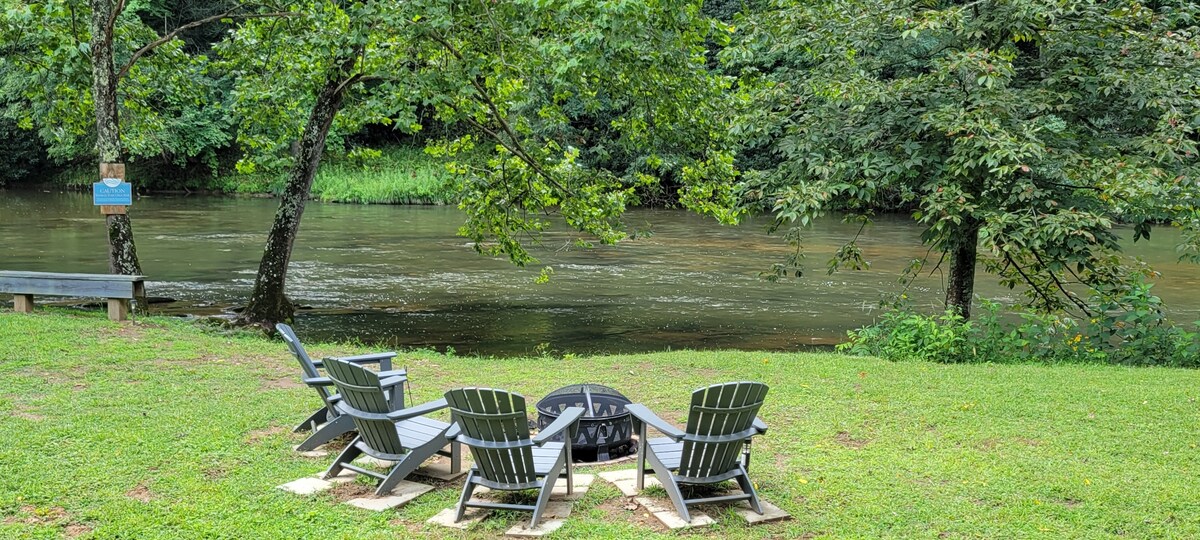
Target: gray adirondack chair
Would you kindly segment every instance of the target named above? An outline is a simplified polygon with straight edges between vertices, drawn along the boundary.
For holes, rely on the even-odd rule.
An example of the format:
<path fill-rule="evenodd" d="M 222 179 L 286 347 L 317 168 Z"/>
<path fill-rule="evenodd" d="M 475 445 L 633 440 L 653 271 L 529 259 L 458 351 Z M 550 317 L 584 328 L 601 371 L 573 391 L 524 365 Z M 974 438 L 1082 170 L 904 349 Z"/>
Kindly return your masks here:
<path fill-rule="evenodd" d="M 322 477 L 326 479 L 335 477 L 345 469 L 380 480 L 375 494 L 384 495 L 425 461 L 437 454 L 451 457 L 451 471 L 457 473 L 461 467 L 459 444 L 450 442 L 451 451 L 444 450 L 448 443 L 445 435 L 451 424 L 422 416 L 447 407 L 446 400 L 442 399 L 408 408 L 395 410 L 383 388 L 379 374 L 354 363 L 340 359 L 326 359 L 325 368 L 342 398 L 333 404 L 338 414 L 350 418 L 358 432 L 358 436 L 342 451 Z M 350 462 L 364 454 L 380 460 L 396 462 L 387 472 L 381 473 L 355 465 Z"/>
<path fill-rule="evenodd" d="M 302 382 L 314 389 L 321 398 L 323 406 L 294 428 L 292 432 L 299 432 L 310 428 L 313 432 L 306 440 L 296 447 L 296 451 L 309 451 L 355 429 L 350 417 L 341 417 L 333 405 L 342 398 L 330 390 L 334 382 L 317 371 L 325 365 L 323 360 L 314 361 L 309 356 L 291 327 L 287 324 L 279 323 L 275 327 L 286 343 L 291 353 L 300 365 L 302 372 Z M 396 352 L 383 352 L 356 356 L 340 357 L 341 360 L 359 364 L 379 364 L 383 387 L 389 392 L 389 397 L 395 408 L 403 408 L 404 392 L 403 385 L 408 382 L 405 370 L 391 370 L 391 360 L 396 356 Z"/>
<path fill-rule="evenodd" d="M 681 431 L 660 418 L 643 405 L 633 404 L 626 407 L 634 418 L 639 434 L 639 446 L 637 464 L 637 489 L 643 489 L 647 461 L 669 496 L 682 519 L 690 523 L 689 505 L 747 500 L 756 513 L 764 513 L 747 471 L 749 464 L 749 442 L 752 437 L 766 432 L 767 426 L 756 416 L 768 391 L 767 385 L 756 382 L 731 382 L 698 389 L 693 392 L 686 429 Z M 680 484 L 713 484 L 735 479 L 744 493 L 714 497 L 690 499 L 683 497 Z M 667 437 L 648 439 L 648 427 L 652 427 Z"/>
<path fill-rule="evenodd" d="M 469 472 L 457 507 L 456 522 L 462 519 L 467 507 L 532 511 L 531 528 L 538 526 L 556 481 L 562 476 L 566 477 L 568 494 L 574 491 L 570 444 L 550 441 L 556 435 L 568 429 L 567 441 L 573 440 L 578 428 L 578 420 L 584 412 L 583 407 L 571 407 L 564 410 L 556 421 L 531 439 L 527 417 L 525 398 L 519 394 L 488 388 L 463 388 L 449 391 L 445 395 L 454 425 L 447 437 L 468 446 L 472 453 L 475 465 Z M 540 491 L 534 505 L 522 505 L 471 501 L 471 495 L 478 485 L 496 490 L 513 491 L 536 489 Z"/>

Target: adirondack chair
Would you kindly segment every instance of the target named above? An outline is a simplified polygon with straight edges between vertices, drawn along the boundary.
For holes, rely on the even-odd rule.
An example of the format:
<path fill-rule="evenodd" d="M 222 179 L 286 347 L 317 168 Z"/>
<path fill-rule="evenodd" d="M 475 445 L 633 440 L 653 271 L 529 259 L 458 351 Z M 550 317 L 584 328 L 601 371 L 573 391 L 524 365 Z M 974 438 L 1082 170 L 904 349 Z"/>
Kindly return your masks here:
<path fill-rule="evenodd" d="M 333 405 L 338 414 L 350 418 L 358 432 L 358 436 L 343 450 L 322 477 L 326 479 L 335 477 L 345 469 L 380 480 L 375 495 L 384 495 L 425 461 L 437 454 L 451 457 L 451 471 L 457 473 L 461 467 L 459 444 L 450 442 L 450 452 L 444 451 L 447 444 L 446 433 L 451 424 L 424 417 L 430 413 L 447 407 L 446 399 L 442 399 L 408 408 L 395 410 L 386 394 L 379 374 L 354 363 L 341 359 L 326 359 L 325 368 L 342 398 Z M 380 460 L 395 462 L 388 472 L 381 473 L 355 465 L 350 462 L 364 454 Z"/>
<path fill-rule="evenodd" d="M 633 417 L 639 433 L 639 446 L 637 464 L 637 489 L 643 489 L 647 461 L 669 496 L 682 519 L 691 522 L 688 505 L 748 500 L 755 513 L 763 514 L 755 489 L 748 475 L 750 438 L 766 432 L 767 426 L 756 416 L 768 391 L 766 384 L 754 382 L 731 382 L 698 389 L 693 392 L 686 429 L 680 430 L 666 422 L 641 404 L 631 404 L 626 407 Z M 733 495 L 688 499 L 682 495 L 680 484 L 714 484 L 731 479 L 736 480 L 743 493 Z M 647 427 L 652 427 L 667 437 L 648 439 Z"/>
<path fill-rule="evenodd" d="M 526 402 L 523 396 L 502 390 L 483 388 L 461 388 L 445 393 L 454 426 L 446 437 L 469 446 L 476 463 L 469 472 L 457 507 L 456 522 L 462 519 L 467 507 L 533 511 L 530 528 L 538 525 L 558 477 L 566 475 L 568 493 L 573 492 L 573 476 L 570 444 L 550 441 L 555 436 L 568 429 L 567 442 L 575 438 L 579 418 L 585 413 L 583 407 L 571 407 L 564 410 L 559 417 L 536 436 L 531 438 L 526 413 Z M 496 490 L 513 491 L 536 489 L 540 491 L 534 505 L 524 505 L 471 501 L 471 495 L 478 485 Z"/>
<path fill-rule="evenodd" d="M 309 451 L 355 429 L 350 418 L 338 415 L 334 404 L 342 398 L 329 390 L 333 387 L 333 382 L 327 377 L 322 376 L 318 370 L 324 366 L 324 361 L 311 359 L 290 326 L 279 322 L 275 327 L 286 343 L 290 351 L 300 365 L 302 372 L 302 381 L 317 392 L 321 399 L 323 406 L 294 428 L 295 433 L 309 428 L 314 432 L 295 449 L 299 451 Z M 393 351 L 355 356 L 343 357 L 339 359 L 358 364 L 379 364 L 383 387 L 387 390 L 394 408 L 402 408 L 404 404 L 404 391 L 403 386 L 407 381 L 406 371 L 402 370 L 391 370 L 391 360 L 397 355 Z"/>

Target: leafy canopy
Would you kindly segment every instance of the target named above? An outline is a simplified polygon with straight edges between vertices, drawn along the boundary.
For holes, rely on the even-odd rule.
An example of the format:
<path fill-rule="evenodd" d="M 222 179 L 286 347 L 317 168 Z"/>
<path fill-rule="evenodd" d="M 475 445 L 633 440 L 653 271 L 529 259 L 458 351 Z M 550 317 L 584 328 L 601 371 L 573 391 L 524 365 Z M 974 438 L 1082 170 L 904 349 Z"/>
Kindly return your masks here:
<path fill-rule="evenodd" d="M 981 0 L 970 2 L 939 0 L 835 1 L 803 4 L 777 0 L 769 11 L 740 22 L 746 31 L 737 45 L 723 52 L 723 61 L 742 75 L 737 97 L 745 110 L 734 132 L 750 152 L 769 152 L 779 164 L 749 173 L 743 191 L 750 204 L 773 212 L 779 226 L 803 226 L 830 208 L 848 211 L 853 218 L 868 219 L 874 209 L 897 203 L 914 208 L 913 218 L 926 228 L 922 239 L 935 251 L 944 253 L 978 227 L 986 269 L 1011 287 L 1024 285 L 1031 305 L 1048 311 L 1072 306 L 1088 311 L 1077 286 L 1100 290 L 1122 288 L 1136 268 L 1120 258 L 1116 224 L 1133 224 L 1134 239 L 1146 238 L 1155 224 L 1172 224 L 1186 229 L 1182 255 L 1197 257 L 1200 100 L 1200 8 L 1192 2 Z M 832 264 L 862 265 L 861 254 L 851 241 Z M 782 273 L 798 269 L 798 255 L 776 270 Z"/>

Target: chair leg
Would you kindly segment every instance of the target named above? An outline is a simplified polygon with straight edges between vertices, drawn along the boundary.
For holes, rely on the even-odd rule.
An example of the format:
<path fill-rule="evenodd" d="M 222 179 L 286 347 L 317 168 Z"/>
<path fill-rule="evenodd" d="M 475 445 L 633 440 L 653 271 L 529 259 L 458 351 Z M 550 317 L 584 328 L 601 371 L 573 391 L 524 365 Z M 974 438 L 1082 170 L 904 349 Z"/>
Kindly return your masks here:
<path fill-rule="evenodd" d="M 574 487 L 573 468 L 573 462 L 571 444 L 574 441 L 566 440 L 564 445 L 565 449 L 565 469 L 567 484 L 567 495 L 573 494 Z"/>
<path fill-rule="evenodd" d="M 419 467 L 424 462 L 435 455 L 443 447 L 437 443 L 444 441 L 440 436 L 432 441 L 420 446 L 410 449 L 403 459 L 394 465 L 378 486 L 376 492 L 376 496 L 383 496 L 392 490 L 396 485 Z"/>
<path fill-rule="evenodd" d="M 749 478 L 747 473 L 743 467 L 741 475 L 737 476 L 736 479 L 742 490 L 746 493 L 750 495 L 749 503 L 754 511 L 762 516 L 763 511 L 755 489 L 752 482 Z"/>
<path fill-rule="evenodd" d="M 450 472 L 453 474 L 457 474 L 461 471 L 462 453 L 462 444 L 456 441 L 455 441 L 450 444 L 451 450 L 451 468 Z"/>
<path fill-rule="evenodd" d="M 312 434 L 295 449 L 298 451 L 309 451 L 315 448 L 347 433 L 354 431 L 355 427 L 351 418 L 343 415 L 323 425 L 322 427 Z"/>
<path fill-rule="evenodd" d="M 466 508 L 466 504 L 469 500 L 475 488 L 475 482 L 474 482 L 476 471 L 473 469 L 468 472 L 463 490 L 458 503 L 455 519 L 456 523 L 462 520 L 464 516 Z"/>
<path fill-rule="evenodd" d="M 294 433 L 306 430 L 314 430 L 315 426 L 326 423 L 328 410 L 323 407 L 316 411 L 298 425 L 292 430 Z"/>
<path fill-rule="evenodd" d="M 534 507 L 533 514 L 529 527 L 536 528 L 547 505 L 555 484 L 560 475 L 562 474 L 564 466 L 568 466 L 565 461 L 566 457 L 565 452 L 559 456 L 555 464 L 544 478 L 540 493 Z"/>
<path fill-rule="evenodd" d="M 351 442 L 338 456 L 330 467 L 323 475 L 323 479 L 328 479 L 337 476 L 344 468 L 342 464 L 351 462 L 364 452 L 358 448 L 358 444 L 361 440 L 361 436 L 356 436 Z"/>
<path fill-rule="evenodd" d="M 691 518 L 686 503 L 679 486 L 670 470 L 665 467 L 655 455 L 651 454 L 647 456 L 656 475 L 663 487 L 667 492 L 678 513 L 684 522 L 691 523 Z"/>
<path fill-rule="evenodd" d="M 638 438 L 637 458 L 636 467 L 637 471 L 636 478 L 636 488 L 639 492 L 644 489 L 645 464 L 646 460 L 645 458 L 648 447 L 647 440 L 647 429 L 645 423 L 641 423 Z"/>

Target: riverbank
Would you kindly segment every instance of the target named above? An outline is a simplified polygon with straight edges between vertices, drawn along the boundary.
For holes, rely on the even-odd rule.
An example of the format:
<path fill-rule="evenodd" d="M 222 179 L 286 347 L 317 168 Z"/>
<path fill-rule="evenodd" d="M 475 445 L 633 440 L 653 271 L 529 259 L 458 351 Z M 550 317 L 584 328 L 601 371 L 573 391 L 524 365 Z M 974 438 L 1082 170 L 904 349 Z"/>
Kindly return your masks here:
<path fill-rule="evenodd" d="M 447 388 L 473 384 L 506 387 L 536 398 L 561 385 L 584 381 L 606 382 L 676 423 L 683 417 L 687 394 L 695 387 L 725 380 L 752 379 L 769 383 L 772 391 L 761 414 L 772 430 L 756 442 L 752 473 L 764 498 L 796 516 L 791 522 L 752 527 L 722 510 L 712 511 L 719 523 L 697 534 L 715 538 L 803 537 L 1000 538 L 1194 537 L 1200 534 L 1200 496 L 1193 488 L 1200 438 L 1200 371 L 1098 366 L 958 365 L 889 362 L 835 355 L 738 352 L 680 352 L 592 357 L 478 358 L 404 352 L 397 362 L 410 368 L 416 401 L 434 400 Z M 78 536 L 173 538 L 231 535 L 264 538 L 335 536 L 370 538 L 458 536 L 425 526 L 425 519 L 454 503 L 457 486 L 444 485 L 397 511 L 374 514 L 337 503 L 354 489 L 306 498 L 273 490 L 276 485 L 321 471 L 330 459 L 301 457 L 290 449 L 302 438 L 287 429 L 316 406 L 316 395 L 299 384 L 297 370 L 282 343 L 245 333 L 230 333 L 173 319 L 147 318 L 133 324 L 114 324 L 96 314 L 58 310 L 27 315 L 0 312 L 0 436 L 7 442 L 0 451 L 0 537 Z M 611 484 L 596 482 L 556 537 L 651 538 L 659 535 Z M 528 515 L 498 514 L 478 525 L 471 536 L 496 536 Z M 359 346 L 310 344 L 313 356 L 366 352 Z"/>
<path fill-rule="evenodd" d="M 377 150 L 368 150 L 365 155 L 332 157 L 325 160 L 314 179 L 311 194 L 312 198 L 319 201 L 364 204 L 416 204 L 433 205 L 454 204 L 457 192 L 454 176 L 446 170 L 444 160 L 427 155 L 422 148 L 410 146 L 392 146 Z M 286 182 L 286 172 L 241 174 L 234 171 L 213 175 L 204 166 L 193 170 L 147 162 L 129 163 L 128 177 L 140 191 L 147 193 L 191 193 L 257 195 L 274 195 L 281 192 Z M 80 190 L 90 189 L 91 184 L 96 181 L 92 163 L 66 168 L 38 187 Z"/>

